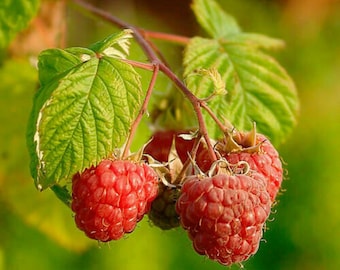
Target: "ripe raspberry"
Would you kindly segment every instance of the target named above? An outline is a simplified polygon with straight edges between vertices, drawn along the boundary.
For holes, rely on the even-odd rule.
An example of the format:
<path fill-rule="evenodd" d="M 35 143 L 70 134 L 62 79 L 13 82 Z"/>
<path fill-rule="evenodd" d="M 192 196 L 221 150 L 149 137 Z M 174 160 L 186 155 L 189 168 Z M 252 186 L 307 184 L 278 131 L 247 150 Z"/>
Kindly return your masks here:
<path fill-rule="evenodd" d="M 153 224 L 163 230 L 168 230 L 179 226 L 180 224 L 179 217 L 175 209 L 176 202 L 178 198 L 179 194 L 179 189 L 165 186 L 162 182 L 159 185 L 159 190 L 158 195 L 151 205 L 150 212 L 149 210 L 148 215 Z"/>
<path fill-rule="evenodd" d="M 98 166 L 87 169 L 82 174 L 76 173 L 73 178 L 72 195 L 72 202 L 71 207 L 75 214 L 75 221 L 78 228 L 83 231 L 88 237 L 104 242 L 121 238 L 125 233 L 129 233 L 133 231 L 137 223 L 149 209 L 152 201 L 157 196 L 158 184 L 158 178 L 155 172 L 146 164 L 140 164 L 125 160 L 103 160 Z"/>
<path fill-rule="evenodd" d="M 227 160 L 231 165 L 235 165 L 242 161 L 246 161 L 249 165 L 250 169 L 262 174 L 267 181 L 267 190 L 273 203 L 281 186 L 283 178 L 283 169 L 279 154 L 275 148 L 271 143 L 264 135 L 257 133 L 254 140 L 250 139 L 252 132 L 246 133 L 238 132 L 232 139 L 233 143 L 237 144 L 239 148 L 237 150 L 230 148 L 230 138 L 226 138 L 226 141 L 220 141 L 218 147 L 219 154 Z M 207 153 L 207 149 L 197 153 L 196 162 L 200 169 L 204 172 L 206 172 L 210 169 L 212 162 Z"/>
<path fill-rule="evenodd" d="M 189 238 L 192 240 L 194 249 L 200 254 L 208 256 L 210 259 L 215 260 L 224 265 L 229 265 L 247 260 L 251 255 L 255 254 L 258 249 L 263 227 L 269 215 L 270 211 L 271 202 L 265 186 L 265 181 L 260 174 L 254 173 L 251 175 L 238 175 L 218 174 L 212 177 L 206 177 L 202 179 L 195 176 L 190 177 L 183 185 L 181 193 L 176 205 L 176 209 L 179 214 L 183 228 L 188 231 Z"/>
<path fill-rule="evenodd" d="M 255 170 L 263 175 L 267 180 L 267 191 L 269 194 L 272 201 L 274 202 L 281 185 L 283 178 L 283 170 L 281 161 L 278 152 L 268 139 L 262 134 L 256 134 L 256 140 L 255 145 L 259 145 L 257 151 L 247 151 L 246 148 L 251 146 L 239 144 L 246 150 L 235 152 L 227 153 L 223 156 L 232 164 L 236 164 L 240 161 L 246 161 L 249 165 L 251 170 Z M 247 134 L 241 133 L 239 135 L 239 140 L 242 144 L 242 141 Z"/>
<path fill-rule="evenodd" d="M 144 150 L 144 154 L 147 154 L 151 156 L 156 160 L 160 162 L 168 162 L 168 159 L 171 148 L 175 134 L 175 131 L 169 130 L 167 131 L 158 131 L 154 133 L 150 142 L 145 146 Z"/>
<path fill-rule="evenodd" d="M 189 134 L 189 131 L 181 131 L 167 130 L 165 131 L 158 131 L 154 133 L 150 142 L 146 146 L 144 150 L 144 154 L 147 154 L 151 156 L 156 160 L 160 162 L 168 162 L 169 156 L 173 142 L 175 141 L 175 148 L 178 156 L 183 165 L 188 158 L 191 151 L 194 145 L 194 139 L 189 140 L 185 139 L 178 135 L 185 134 Z M 205 148 L 201 142 L 199 146 L 197 152 L 202 152 Z"/>

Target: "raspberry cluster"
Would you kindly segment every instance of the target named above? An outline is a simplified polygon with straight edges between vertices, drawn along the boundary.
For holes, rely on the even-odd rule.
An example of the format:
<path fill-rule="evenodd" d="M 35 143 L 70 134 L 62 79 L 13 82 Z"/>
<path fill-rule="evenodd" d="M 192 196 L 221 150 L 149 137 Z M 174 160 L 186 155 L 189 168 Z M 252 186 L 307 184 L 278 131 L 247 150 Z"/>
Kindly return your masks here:
<path fill-rule="evenodd" d="M 132 232 L 146 213 L 153 224 L 163 230 L 167 230 L 180 226 L 186 230 L 196 252 L 227 266 L 236 263 L 241 263 L 257 252 L 266 222 L 281 185 L 283 176 L 282 164 L 278 153 L 267 138 L 253 131 L 246 133 L 238 132 L 228 133 L 220 140 L 211 142 L 215 147 L 209 149 L 206 143 L 188 132 L 170 131 L 157 131 L 143 149 L 142 160 L 138 162 L 129 160 L 104 160 L 99 164 L 73 176 L 72 200 L 71 207 L 75 214 L 76 225 L 89 237 L 103 242 L 120 239 L 124 234 Z M 213 159 L 210 154 L 211 149 L 218 159 Z"/>
<path fill-rule="evenodd" d="M 264 227 L 272 206 L 280 189 L 283 177 L 282 164 L 278 152 L 266 137 L 253 131 L 249 132 L 235 132 L 226 136 L 215 143 L 215 151 L 218 158 L 217 162 L 211 159 L 207 147 L 201 142 L 194 148 L 194 139 L 185 139 L 180 134 L 173 131 L 164 131 L 155 133 L 153 140 L 145 147 L 145 152 L 162 162 L 172 162 L 170 157 L 171 151 L 175 150 L 179 159 L 184 163 L 190 158 L 191 164 L 187 167 L 182 187 L 175 206 L 181 226 L 187 231 L 196 252 L 224 265 L 230 265 L 234 263 L 240 263 L 246 260 L 258 250 Z M 161 209 L 156 218 L 155 212 L 151 217 L 155 225 L 167 229 L 172 227 L 166 215 L 161 215 L 160 212 L 165 212 L 165 200 L 161 199 L 162 203 L 157 202 L 157 209 Z M 224 164 L 223 168 L 216 167 L 219 163 Z M 193 151 L 194 155 L 190 156 Z"/>

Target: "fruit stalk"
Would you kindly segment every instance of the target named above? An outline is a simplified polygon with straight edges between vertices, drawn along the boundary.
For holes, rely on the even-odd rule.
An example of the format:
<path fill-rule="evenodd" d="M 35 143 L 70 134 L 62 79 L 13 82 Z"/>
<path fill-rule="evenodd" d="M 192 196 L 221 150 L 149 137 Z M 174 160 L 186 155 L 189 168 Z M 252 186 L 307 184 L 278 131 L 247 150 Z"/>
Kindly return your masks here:
<path fill-rule="evenodd" d="M 128 138 L 126 142 L 122 156 L 123 160 L 127 158 L 129 154 L 129 150 L 135 134 L 138 126 L 141 120 L 147 109 L 147 106 L 151 97 L 152 92 L 156 81 L 159 70 L 159 65 L 154 65 L 152 77 L 149 84 L 144 101 L 140 110 L 132 125 L 131 126 Z"/>

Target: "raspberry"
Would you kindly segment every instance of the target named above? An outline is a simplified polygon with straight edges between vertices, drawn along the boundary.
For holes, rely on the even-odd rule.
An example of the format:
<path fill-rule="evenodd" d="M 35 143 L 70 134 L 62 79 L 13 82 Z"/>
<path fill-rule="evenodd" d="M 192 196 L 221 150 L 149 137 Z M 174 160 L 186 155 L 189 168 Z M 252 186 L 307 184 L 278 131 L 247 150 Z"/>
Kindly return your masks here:
<path fill-rule="evenodd" d="M 76 173 L 73 178 L 72 195 L 72 202 L 71 207 L 75 214 L 75 222 L 78 228 L 83 231 L 90 238 L 104 242 L 121 238 L 125 233 L 129 233 L 133 231 L 137 223 L 149 209 L 152 201 L 157 196 L 158 184 L 158 178 L 155 172 L 147 165 L 142 163 L 140 164 L 130 161 L 124 160 L 103 160 L 98 166 L 87 169 L 82 174 Z"/>
<path fill-rule="evenodd" d="M 163 230 L 168 230 L 179 226 L 180 224 L 179 217 L 175 209 L 176 202 L 178 198 L 179 194 L 179 189 L 165 186 L 162 182 L 159 185 L 159 190 L 158 195 L 154 201 L 152 202 L 150 211 L 148 213 L 149 218 L 155 226 L 159 227 Z"/>
<path fill-rule="evenodd" d="M 243 151 L 227 153 L 223 156 L 232 164 L 236 164 L 240 161 L 246 161 L 249 165 L 252 170 L 255 170 L 263 175 L 267 180 L 267 190 L 269 194 L 272 201 L 274 201 L 281 186 L 283 178 L 283 170 L 281 161 L 279 155 L 277 151 L 271 143 L 265 136 L 261 134 L 256 134 L 256 145 L 259 145 L 258 151 L 252 152 L 253 151 L 248 152 L 247 150 Z M 240 140 L 246 136 L 244 133 L 240 133 Z M 246 148 L 248 145 L 241 145 Z"/>
<path fill-rule="evenodd" d="M 166 130 L 164 131 L 158 131 L 153 134 L 152 138 L 149 143 L 145 147 L 143 153 L 152 156 L 156 160 L 160 162 L 169 162 L 169 156 L 173 142 L 175 141 L 175 148 L 178 156 L 183 165 L 188 158 L 191 151 L 194 145 L 194 139 L 189 140 L 185 139 L 178 135 L 185 134 L 189 134 L 189 131 L 182 131 Z M 201 142 L 198 148 L 198 152 L 202 152 L 206 148 Z"/>
<path fill-rule="evenodd" d="M 144 154 L 147 154 L 151 156 L 156 160 L 160 162 L 168 162 L 168 159 L 172 143 L 175 135 L 175 131 L 167 130 L 169 131 L 158 131 L 153 134 L 152 138 L 149 143 L 145 146 L 144 150 Z"/>
<path fill-rule="evenodd" d="M 242 174 L 238 175 L 218 174 L 214 176 L 201 178 L 194 176 L 188 177 L 188 179 L 183 185 L 180 196 L 176 205 L 176 209 L 180 216 L 181 224 L 184 229 L 187 230 L 189 237 L 193 242 L 193 246 L 197 253 L 204 255 L 224 265 L 230 265 L 234 263 L 239 263 L 246 260 L 258 250 L 263 228 L 270 212 L 271 203 L 270 198 L 266 190 L 265 181 L 261 174 L 253 173 L 249 175 Z"/>
<path fill-rule="evenodd" d="M 249 165 L 250 169 L 262 174 L 267 181 L 267 190 L 273 203 L 281 186 L 283 178 L 283 170 L 281 161 L 278 152 L 268 139 L 264 135 L 257 133 L 255 137 L 255 141 L 249 137 L 253 137 L 253 132 L 246 133 L 238 132 L 232 138 L 228 137 L 223 141 L 219 141 L 218 149 L 219 154 L 227 160 L 232 165 L 239 164 L 240 161 L 246 161 Z M 203 172 L 206 172 L 211 168 L 212 162 L 206 150 L 198 152 L 195 160 L 198 166 Z M 232 148 L 237 145 L 237 150 Z M 232 139 L 232 145 L 230 142 Z"/>

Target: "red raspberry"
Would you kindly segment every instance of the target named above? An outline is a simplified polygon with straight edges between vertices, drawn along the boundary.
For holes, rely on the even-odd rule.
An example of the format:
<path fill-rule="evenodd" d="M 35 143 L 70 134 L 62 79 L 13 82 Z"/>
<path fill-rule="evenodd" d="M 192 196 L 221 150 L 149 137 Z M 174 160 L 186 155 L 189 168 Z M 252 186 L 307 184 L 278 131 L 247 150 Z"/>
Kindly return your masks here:
<path fill-rule="evenodd" d="M 160 162 L 168 162 L 170 152 L 174 139 L 175 141 L 175 148 L 178 156 L 183 165 L 188 158 L 191 151 L 194 145 L 194 139 L 188 140 L 183 138 L 178 135 L 185 134 L 189 134 L 189 131 L 180 131 L 166 130 L 164 131 L 158 131 L 154 133 L 150 142 L 146 145 L 144 150 L 144 154 L 147 154 L 151 156 L 156 160 Z M 205 148 L 201 142 L 199 146 L 197 152 L 203 152 Z"/>
<path fill-rule="evenodd" d="M 256 135 L 255 142 L 249 141 L 249 133 L 244 133 L 240 132 L 235 135 L 233 139 L 240 147 L 238 150 L 224 148 L 229 146 L 228 143 L 220 141 L 219 150 L 221 156 L 227 159 L 228 162 L 232 165 L 239 164 L 240 161 L 246 161 L 249 165 L 250 169 L 262 174 L 267 181 L 267 190 L 273 203 L 279 190 L 283 179 L 283 169 L 279 154 L 275 148 L 271 143 L 264 135 L 257 133 Z M 196 158 L 196 163 L 203 172 L 206 172 L 211 168 L 212 162 L 206 150 L 198 152 Z"/>
<path fill-rule="evenodd" d="M 254 152 L 245 150 L 246 151 L 233 152 L 225 154 L 224 157 L 232 164 L 236 164 L 240 161 L 246 161 L 249 165 L 251 170 L 255 170 L 263 175 L 267 180 L 267 191 L 269 194 L 272 201 L 275 201 L 276 196 L 281 186 L 283 178 L 283 170 L 281 161 L 278 152 L 268 139 L 262 134 L 256 134 L 256 145 L 259 145 L 258 150 Z M 241 140 L 246 134 L 240 133 Z M 247 147 L 247 145 L 242 145 L 243 147 Z"/>
<path fill-rule="evenodd" d="M 167 130 L 169 131 L 158 131 L 153 134 L 152 138 L 149 143 L 145 146 L 144 151 L 143 153 L 151 156 L 156 160 L 160 162 L 168 162 L 168 159 L 171 148 L 175 134 L 175 131 Z"/>
<path fill-rule="evenodd" d="M 129 233 L 133 231 L 137 223 L 149 209 L 152 201 L 157 196 L 158 184 L 158 178 L 155 172 L 146 164 L 140 164 L 125 160 L 103 160 L 98 166 L 87 169 L 81 174 L 78 173 L 73 176 L 72 197 L 72 202 L 71 207 L 75 214 L 75 221 L 78 228 L 83 231 L 88 237 L 104 242 L 121 238 L 125 233 Z"/>
<path fill-rule="evenodd" d="M 194 249 L 200 254 L 208 256 L 210 259 L 215 260 L 224 265 L 229 265 L 247 260 L 251 255 L 255 254 L 258 249 L 264 225 L 270 213 L 271 202 L 265 186 L 265 181 L 260 174 L 255 173 L 250 176 L 242 174 L 238 175 L 219 174 L 212 177 L 208 177 L 201 179 L 195 176 L 190 177 L 183 185 L 181 193 L 176 205 L 176 209 L 179 214 L 183 228 L 188 231 L 189 238 L 192 240 Z"/>

